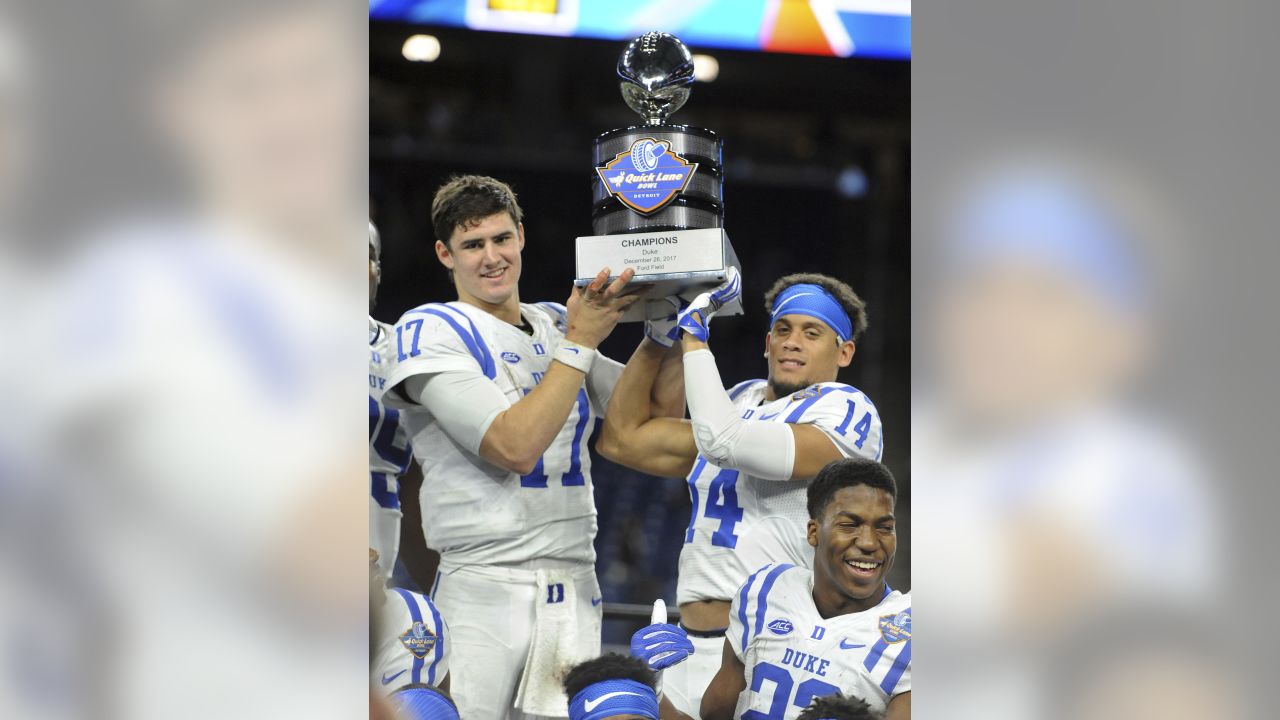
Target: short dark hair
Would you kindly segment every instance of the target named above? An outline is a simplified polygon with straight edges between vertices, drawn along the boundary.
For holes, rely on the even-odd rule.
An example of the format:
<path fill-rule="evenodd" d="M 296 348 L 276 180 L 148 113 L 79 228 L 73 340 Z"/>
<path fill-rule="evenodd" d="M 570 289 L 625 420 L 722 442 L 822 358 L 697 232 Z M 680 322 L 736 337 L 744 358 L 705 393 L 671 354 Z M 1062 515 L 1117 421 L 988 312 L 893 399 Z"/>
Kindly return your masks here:
<path fill-rule="evenodd" d="M 491 177 L 475 175 L 463 175 L 452 178 L 438 189 L 433 199 L 431 211 L 431 220 L 436 239 L 448 245 L 450 237 L 457 228 L 465 228 L 487 217 L 505 211 L 518 226 L 522 222 L 523 212 L 511 187 L 503 182 Z"/>
<path fill-rule="evenodd" d="M 826 275 L 815 273 L 796 273 L 779 278 L 766 293 L 764 298 L 766 314 L 771 316 L 774 302 L 778 295 L 789 287 L 799 284 L 809 284 L 818 285 L 831 294 L 840 304 L 851 321 L 852 333 L 851 340 L 857 340 L 868 326 L 868 317 L 865 303 L 848 284 Z"/>
<path fill-rule="evenodd" d="M 639 659 L 616 653 L 608 653 L 596 658 L 582 662 L 569 670 L 563 681 L 566 694 L 570 699 L 589 686 L 602 681 L 620 679 L 637 681 L 655 690 L 655 674 Z"/>
<path fill-rule="evenodd" d="M 815 698 L 800 714 L 796 720 L 880 720 L 881 716 L 870 708 L 866 702 L 856 697 L 846 697 L 839 693 Z"/>
<path fill-rule="evenodd" d="M 856 457 L 834 461 L 825 466 L 809 484 L 807 492 L 807 507 L 810 518 L 818 519 L 839 489 L 863 485 L 883 490 L 896 500 L 897 496 L 896 482 L 892 474 L 886 466 L 873 460 Z"/>

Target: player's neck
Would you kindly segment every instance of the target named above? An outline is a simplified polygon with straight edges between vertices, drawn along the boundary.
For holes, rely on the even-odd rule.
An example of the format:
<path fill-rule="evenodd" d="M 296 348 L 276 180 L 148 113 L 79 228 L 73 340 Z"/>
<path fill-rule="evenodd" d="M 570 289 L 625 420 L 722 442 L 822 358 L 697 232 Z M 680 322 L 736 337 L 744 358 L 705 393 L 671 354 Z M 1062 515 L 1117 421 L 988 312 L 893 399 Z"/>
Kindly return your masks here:
<path fill-rule="evenodd" d="M 825 619 L 837 616 L 865 611 L 875 607 L 881 602 L 885 593 L 886 586 L 882 583 L 874 593 L 863 599 L 852 598 L 842 593 L 831 584 L 823 582 L 821 578 L 815 575 L 812 594 L 815 605 L 820 615 Z"/>
<path fill-rule="evenodd" d="M 502 321 L 517 327 L 522 324 L 520 303 L 518 292 L 513 292 L 507 299 L 500 303 L 494 304 L 475 297 L 458 289 L 459 301 L 477 308 L 493 316 Z"/>

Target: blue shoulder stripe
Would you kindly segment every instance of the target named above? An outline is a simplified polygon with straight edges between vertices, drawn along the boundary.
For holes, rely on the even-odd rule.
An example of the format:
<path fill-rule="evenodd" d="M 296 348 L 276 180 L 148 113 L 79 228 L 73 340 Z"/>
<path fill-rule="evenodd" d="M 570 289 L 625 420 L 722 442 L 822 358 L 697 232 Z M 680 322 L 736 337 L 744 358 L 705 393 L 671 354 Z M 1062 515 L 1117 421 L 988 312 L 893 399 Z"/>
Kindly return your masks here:
<path fill-rule="evenodd" d="M 491 379 L 496 378 L 496 366 L 490 353 L 473 322 L 463 313 L 446 305 L 425 305 L 408 312 L 432 315 L 445 320 L 463 342 L 486 376 Z M 455 313 L 468 323 L 471 329 L 470 333 L 453 317 Z"/>
<path fill-rule="evenodd" d="M 845 385 L 822 387 L 817 394 L 801 402 L 783 422 L 794 423 L 798 421 L 806 411 L 820 399 L 831 392 L 838 392 L 859 393 L 857 389 Z"/>
<path fill-rule="evenodd" d="M 441 617 L 437 609 L 431 601 L 427 600 L 427 606 L 431 613 L 435 629 L 436 639 L 436 643 L 434 647 L 434 656 L 428 672 L 428 684 L 433 686 L 437 684 L 436 677 L 436 669 L 445 652 L 445 644 L 446 640 Z"/>
<path fill-rule="evenodd" d="M 757 597 L 757 613 L 754 634 L 758 636 L 762 632 L 768 607 L 768 595 L 778 577 L 785 571 L 795 566 L 783 563 L 779 565 L 769 572 L 762 584 L 761 589 Z"/>
<path fill-rule="evenodd" d="M 728 393 L 731 401 L 735 400 L 755 383 L 761 381 L 758 379 L 751 379 L 739 383 L 731 388 Z"/>
<path fill-rule="evenodd" d="M 864 661 L 864 668 L 869 672 L 873 671 L 875 667 L 888 647 L 888 643 L 881 636 L 873 645 Z"/>
<path fill-rule="evenodd" d="M 562 318 L 567 318 L 567 308 L 563 305 L 558 303 L 547 301 L 535 303 L 539 306 L 550 310 Z"/>
<path fill-rule="evenodd" d="M 741 648 L 745 655 L 749 637 L 749 626 L 747 620 L 747 606 L 750 589 L 758 575 L 771 567 L 771 565 L 766 565 L 750 575 L 742 587 L 739 596 L 739 608 L 738 617 L 743 629 L 742 631 Z"/>
<path fill-rule="evenodd" d="M 408 608 L 411 618 L 414 623 L 421 623 L 423 619 L 417 603 L 409 592 L 401 588 L 394 588 L 395 592 L 401 596 Z M 418 658 L 415 654 L 412 666 L 411 675 L 411 682 L 416 683 L 421 682 L 421 673 L 424 663 L 424 658 Z"/>
<path fill-rule="evenodd" d="M 893 691 L 896 687 L 910 662 L 911 656 L 911 641 L 909 638 L 895 659 L 888 673 L 880 685 L 881 689 L 888 695 L 892 695 Z"/>

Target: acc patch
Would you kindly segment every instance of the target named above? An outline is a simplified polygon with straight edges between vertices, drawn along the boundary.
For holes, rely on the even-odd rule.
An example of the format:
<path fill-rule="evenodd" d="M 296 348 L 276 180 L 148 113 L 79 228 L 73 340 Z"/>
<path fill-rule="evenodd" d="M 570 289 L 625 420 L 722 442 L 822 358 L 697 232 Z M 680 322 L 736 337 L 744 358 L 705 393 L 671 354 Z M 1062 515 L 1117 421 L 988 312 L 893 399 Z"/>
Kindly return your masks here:
<path fill-rule="evenodd" d="M 639 213 L 648 215 L 665 206 L 686 188 L 698 166 L 670 150 L 670 142 L 641 137 L 627 150 L 619 153 L 603 166 L 596 168 L 599 178 L 609 192 L 621 202 Z"/>
<path fill-rule="evenodd" d="M 780 618 L 772 621 L 766 626 L 770 631 L 777 635 L 784 636 L 791 633 L 795 627 L 793 625 L 789 620 Z"/>
<path fill-rule="evenodd" d="M 511 352 L 503 352 L 500 357 L 509 363 L 514 364 L 519 363 L 521 359 L 519 355 Z"/>
<path fill-rule="evenodd" d="M 433 649 L 437 641 L 436 635 L 429 630 L 422 621 L 418 621 L 413 623 L 409 629 L 399 636 L 399 640 L 415 658 L 422 659 Z"/>
<path fill-rule="evenodd" d="M 903 642 L 911 638 L 911 617 L 910 608 L 894 615 L 887 615 L 879 617 L 879 626 L 883 640 L 887 643 L 891 644 Z"/>

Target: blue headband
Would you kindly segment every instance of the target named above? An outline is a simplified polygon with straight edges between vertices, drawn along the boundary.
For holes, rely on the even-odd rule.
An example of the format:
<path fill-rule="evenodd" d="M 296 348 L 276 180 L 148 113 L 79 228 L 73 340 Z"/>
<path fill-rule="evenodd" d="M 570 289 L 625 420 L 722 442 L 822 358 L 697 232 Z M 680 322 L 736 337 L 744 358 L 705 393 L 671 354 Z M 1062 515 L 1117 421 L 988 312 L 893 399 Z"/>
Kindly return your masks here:
<path fill-rule="evenodd" d="M 646 685 L 634 680 L 612 679 L 595 683 L 585 688 L 574 696 L 570 702 L 569 715 L 570 720 L 600 720 L 621 715 L 637 715 L 654 720 L 658 720 L 659 714 L 657 697 L 655 691 Z"/>
<path fill-rule="evenodd" d="M 1004 179 L 979 192 L 952 222 L 954 226 L 945 257 L 951 266 L 962 273 L 982 269 L 1003 260 L 1025 260 L 1066 274 L 1121 310 L 1142 309 L 1151 289 L 1147 270 L 1125 228 L 1080 186 L 1060 178 L 1024 174 Z"/>
<path fill-rule="evenodd" d="M 409 687 L 396 692 L 392 697 L 404 717 L 410 720 L 459 720 L 459 714 L 452 702 L 436 689 L 423 687 Z"/>
<path fill-rule="evenodd" d="M 789 286 L 775 298 L 771 314 L 771 326 L 781 316 L 791 314 L 807 315 L 822 321 L 833 329 L 842 343 L 851 339 L 853 332 L 852 322 L 840 303 L 825 289 L 818 285 L 803 283 Z"/>

